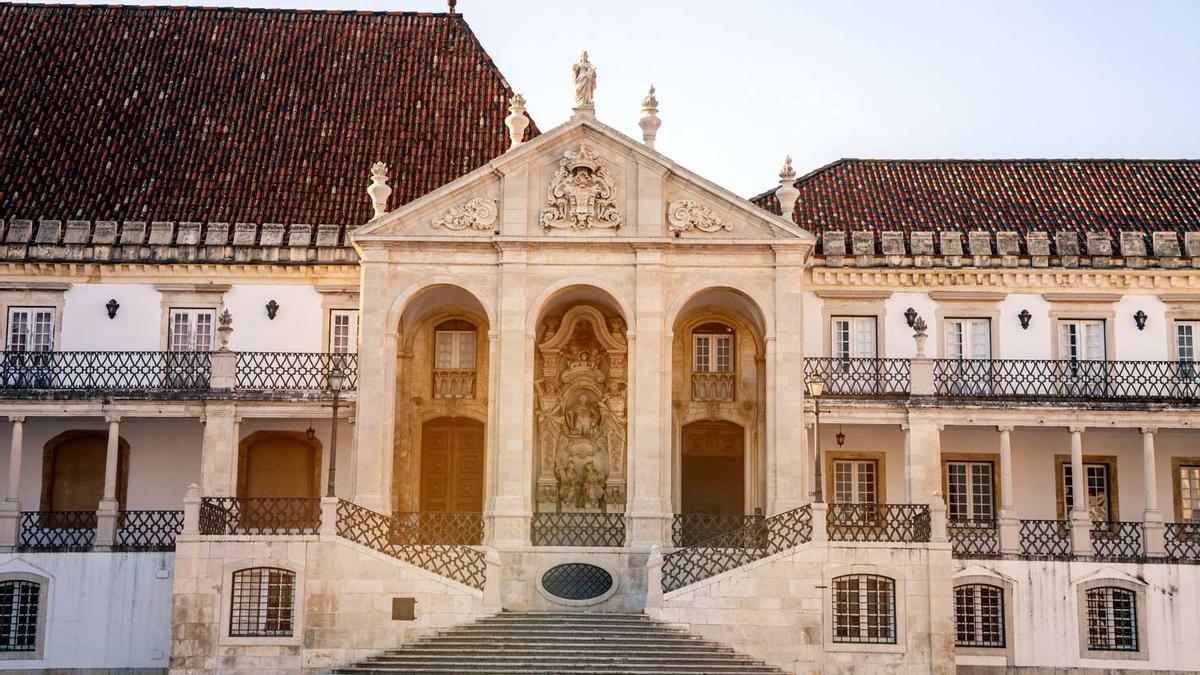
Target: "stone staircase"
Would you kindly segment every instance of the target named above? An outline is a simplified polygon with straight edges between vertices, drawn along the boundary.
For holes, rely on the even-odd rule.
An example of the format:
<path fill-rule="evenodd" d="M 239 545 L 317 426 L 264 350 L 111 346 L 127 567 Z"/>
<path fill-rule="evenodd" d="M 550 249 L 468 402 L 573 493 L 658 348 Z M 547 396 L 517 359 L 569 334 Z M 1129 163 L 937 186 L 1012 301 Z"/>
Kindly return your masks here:
<path fill-rule="evenodd" d="M 641 614 L 609 614 L 518 612 L 506 612 L 447 630 L 414 643 L 332 672 L 341 673 L 487 674 L 559 675 L 603 673 L 607 675 L 778 675 L 783 672 L 727 648 Z"/>

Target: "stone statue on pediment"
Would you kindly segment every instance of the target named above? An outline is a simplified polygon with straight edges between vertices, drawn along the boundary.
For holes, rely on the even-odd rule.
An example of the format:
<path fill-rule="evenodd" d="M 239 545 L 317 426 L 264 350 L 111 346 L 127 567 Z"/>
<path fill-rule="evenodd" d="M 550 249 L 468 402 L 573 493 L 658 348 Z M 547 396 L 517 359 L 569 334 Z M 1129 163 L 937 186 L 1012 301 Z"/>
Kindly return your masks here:
<path fill-rule="evenodd" d="M 594 108 L 594 94 L 597 82 L 597 72 L 595 66 L 589 62 L 587 52 L 583 51 L 579 61 L 572 66 L 575 96 L 575 108 Z"/>

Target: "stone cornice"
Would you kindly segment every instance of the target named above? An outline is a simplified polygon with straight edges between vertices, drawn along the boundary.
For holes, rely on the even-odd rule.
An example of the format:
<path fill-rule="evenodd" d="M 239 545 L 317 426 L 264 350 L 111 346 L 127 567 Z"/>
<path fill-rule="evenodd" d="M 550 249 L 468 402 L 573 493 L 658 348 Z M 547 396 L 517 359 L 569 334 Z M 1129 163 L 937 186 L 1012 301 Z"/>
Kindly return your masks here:
<path fill-rule="evenodd" d="M 317 279 L 328 281 L 343 279 L 357 285 L 360 269 L 358 264 L 327 264 L 305 265 L 192 263 L 121 263 L 117 264 L 86 262 L 29 262 L 0 262 L 0 273 L 9 283 L 27 287 L 30 283 L 14 281 L 23 278 L 42 280 L 61 278 L 64 283 L 95 283 L 120 280 L 126 282 L 153 283 L 187 283 L 190 278 L 197 282 L 218 279 L 234 281 L 241 279 L 259 281 L 267 279 L 274 280 L 309 281 Z"/>
<path fill-rule="evenodd" d="M 1168 270 L 1159 269 L 1121 270 L 1001 268 L 983 269 L 843 268 L 815 267 L 810 270 L 810 289 L 819 293 L 826 288 L 844 288 L 883 289 L 910 288 L 929 290 L 967 287 L 988 288 L 1001 288 L 1011 292 L 1021 291 L 1026 292 L 1063 291 L 1070 289 L 1088 289 L 1122 291 L 1141 290 L 1158 293 L 1171 290 L 1188 291 L 1191 298 L 1200 288 L 1200 274 L 1188 269 Z"/>

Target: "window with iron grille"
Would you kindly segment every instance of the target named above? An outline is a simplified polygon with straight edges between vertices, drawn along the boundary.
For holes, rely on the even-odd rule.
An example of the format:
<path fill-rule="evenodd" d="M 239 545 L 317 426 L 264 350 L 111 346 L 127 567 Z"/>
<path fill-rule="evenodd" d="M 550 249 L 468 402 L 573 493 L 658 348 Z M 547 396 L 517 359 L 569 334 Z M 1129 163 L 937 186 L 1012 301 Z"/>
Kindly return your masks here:
<path fill-rule="evenodd" d="M 291 571 L 275 568 L 261 567 L 235 571 L 232 576 L 232 597 L 230 613 L 230 637 L 292 637 L 294 627 L 295 585 L 295 574 Z"/>
<path fill-rule="evenodd" d="M 40 584 L 31 581 L 15 580 L 0 582 L 0 652 L 33 652 L 37 650 L 37 633 L 39 618 Z"/>
<path fill-rule="evenodd" d="M 833 643 L 896 644 L 895 593 L 895 581 L 888 577 L 873 575 L 847 575 L 833 579 Z"/>
<path fill-rule="evenodd" d="M 1098 587 L 1086 591 L 1088 651 L 1124 651 L 1135 652 L 1139 651 L 1137 617 L 1136 592 L 1118 587 Z"/>
<path fill-rule="evenodd" d="M 967 584 L 956 587 L 954 592 L 956 631 L 956 647 L 966 647 L 1005 648 L 1003 588 L 987 584 Z"/>

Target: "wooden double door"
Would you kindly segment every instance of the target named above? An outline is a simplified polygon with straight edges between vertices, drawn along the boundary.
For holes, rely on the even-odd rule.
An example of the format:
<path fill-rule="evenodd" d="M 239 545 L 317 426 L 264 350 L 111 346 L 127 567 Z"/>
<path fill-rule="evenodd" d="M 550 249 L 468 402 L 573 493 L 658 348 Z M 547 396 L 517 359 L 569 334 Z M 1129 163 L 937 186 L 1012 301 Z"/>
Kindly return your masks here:
<path fill-rule="evenodd" d="M 479 512 L 483 511 L 484 473 L 484 425 L 474 420 L 458 418 L 438 418 L 425 423 L 422 428 L 420 468 L 420 511 Z"/>

